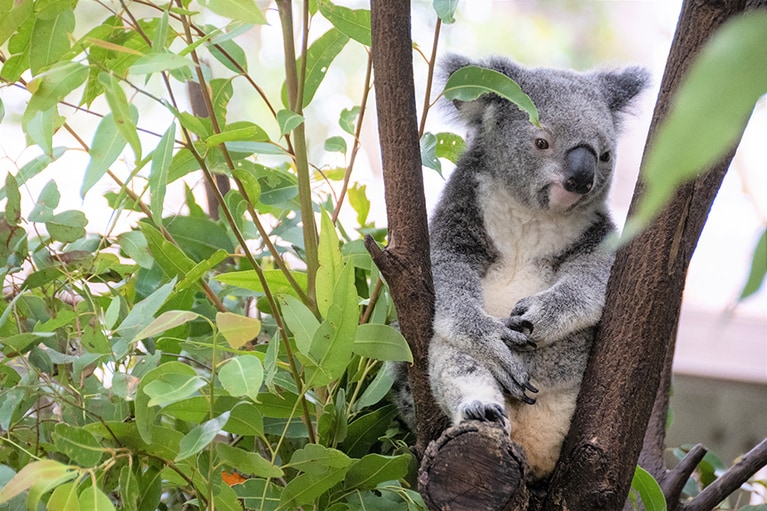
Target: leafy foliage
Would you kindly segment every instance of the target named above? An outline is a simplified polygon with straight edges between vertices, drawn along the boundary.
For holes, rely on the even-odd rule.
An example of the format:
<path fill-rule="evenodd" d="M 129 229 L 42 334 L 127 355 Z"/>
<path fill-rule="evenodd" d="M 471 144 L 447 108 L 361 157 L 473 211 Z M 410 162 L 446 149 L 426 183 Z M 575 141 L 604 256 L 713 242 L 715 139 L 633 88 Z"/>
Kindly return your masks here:
<path fill-rule="evenodd" d="M 0 41 L 5 44 L 1 75 L 6 84 L 21 84 L 30 96 L 20 126 L 38 157 L 4 177 L 0 194 L 5 203 L 0 214 L 0 268 L 6 300 L 0 302 L 0 428 L 0 506 L 73 510 L 218 508 L 224 509 L 294 509 L 305 505 L 326 509 L 423 509 L 423 503 L 413 487 L 414 460 L 386 395 L 393 382 L 382 361 L 413 361 L 406 341 L 389 323 L 395 314 L 388 292 L 359 238 L 361 233 L 385 234 L 367 221 L 370 207 L 365 186 L 350 183 L 353 159 L 337 176 L 309 163 L 305 127 L 317 121 L 302 110 L 320 99 L 324 78 L 341 53 L 353 43 L 366 53 L 371 43 L 369 10 L 353 10 L 322 0 L 310 12 L 332 24 L 288 64 L 298 71 L 298 81 L 285 80 L 281 97 L 267 94 L 274 83 L 247 60 L 241 37 L 251 26 L 268 20 L 253 0 L 222 0 L 127 3 L 114 12 L 99 4 L 40 0 L 33 2 L 0 1 Z M 88 202 L 110 179 L 108 232 L 92 233 L 84 212 L 61 207 L 63 190 L 50 164 L 84 151 L 88 155 L 78 192 Z M 339 134 L 325 141 L 326 151 L 356 152 L 366 106 L 365 102 L 339 112 Z M 219 201 L 212 211 L 205 211 L 191 187 L 200 174 Z M 30 208 L 22 201 L 28 179 L 50 176 Z M 241 121 L 235 89 L 244 83 L 255 113 Z M 201 102 L 190 113 L 182 100 L 188 87 L 204 91 Z M 342 226 L 337 209 L 349 203 L 359 225 Z M 185 211 L 170 213 L 171 196 L 182 186 Z M 76 122 L 70 105 L 77 105 L 93 125 Z M 319 233 L 305 219 L 305 212 L 319 212 Z M 291 18 L 290 10 L 278 1 L 278 14 Z M 339 196 L 332 187 L 342 178 L 344 190 Z M 221 175 L 234 185 L 231 190 L 219 184 Z M 313 240 L 316 252 L 312 258 L 306 239 Z"/>

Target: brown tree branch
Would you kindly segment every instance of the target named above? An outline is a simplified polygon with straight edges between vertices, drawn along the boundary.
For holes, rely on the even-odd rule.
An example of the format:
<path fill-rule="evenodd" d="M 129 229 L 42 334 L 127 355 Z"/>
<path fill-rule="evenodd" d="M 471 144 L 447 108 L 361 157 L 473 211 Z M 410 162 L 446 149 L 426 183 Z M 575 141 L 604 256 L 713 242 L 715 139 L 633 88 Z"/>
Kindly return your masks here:
<path fill-rule="evenodd" d="M 709 511 L 713 509 L 729 495 L 735 491 L 755 473 L 767 464 L 767 438 L 766 438 L 746 454 L 734 465 L 707 487 L 691 501 L 682 507 L 682 511 Z"/>
<path fill-rule="evenodd" d="M 608 510 L 622 508 L 642 445 L 678 320 L 687 267 L 714 198 L 732 157 L 732 153 L 699 178 L 679 188 L 669 204 L 642 234 L 618 251 L 607 291 L 605 312 L 593 346 L 574 418 L 543 509 L 547 510 L 570 509 Z M 730 17 L 746 8 L 745 0 L 704 1 L 685 0 L 667 64 L 648 137 L 650 141 L 669 108 L 672 95 L 690 64 L 710 35 Z M 635 207 L 644 189 L 641 173 L 630 209 Z"/>
<path fill-rule="evenodd" d="M 443 428 L 442 414 L 431 395 L 427 372 L 428 344 L 432 334 L 432 322 L 434 303 L 434 293 L 429 256 L 428 229 L 424 195 L 415 101 L 410 24 L 410 1 L 372 0 L 371 5 L 372 56 L 375 77 L 376 99 L 389 232 L 389 245 L 382 252 L 371 238 L 366 239 L 366 245 L 389 286 L 397 311 L 401 331 L 410 344 L 414 359 L 409 375 L 416 410 L 417 424 L 416 452 L 423 453 L 428 442 L 438 437 Z"/>
<path fill-rule="evenodd" d="M 672 511 L 678 508 L 682 491 L 687 481 L 706 454 L 708 450 L 701 444 L 696 444 L 679 463 L 676 467 L 669 471 L 665 474 L 661 483 L 661 488 L 666 498 L 667 508 Z"/>

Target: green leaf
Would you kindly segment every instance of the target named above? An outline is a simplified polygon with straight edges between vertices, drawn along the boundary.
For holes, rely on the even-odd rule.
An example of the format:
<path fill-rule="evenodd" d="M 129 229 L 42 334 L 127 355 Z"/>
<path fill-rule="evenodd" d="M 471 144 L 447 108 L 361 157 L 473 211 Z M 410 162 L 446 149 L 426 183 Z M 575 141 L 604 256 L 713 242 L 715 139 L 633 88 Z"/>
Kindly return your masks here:
<path fill-rule="evenodd" d="M 767 272 L 767 228 L 762 234 L 755 248 L 752 260 L 752 264 L 747 282 L 738 300 L 742 300 L 757 292 L 764 283 Z"/>
<path fill-rule="evenodd" d="M 10 38 L 24 22 L 33 12 L 33 2 L 23 2 L 19 3 L 5 0 L 2 4 L 2 8 L 0 11 L 0 45 Z"/>
<path fill-rule="evenodd" d="M 330 468 L 347 468 L 352 464 L 353 460 L 342 451 L 324 446 L 319 444 L 308 444 L 304 447 L 294 452 L 289 463 L 289 467 L 308 473 L 321 473 Z"/>
<path fill-rule="evenodd" d="M 265 292 L 255 270 L 246 270 L 219 274 L 214 277 L 219 282 L 258 292 Z M 263 270 L 264 277 L 269 288 L 273 294 L 289 294 L 296 297 L 296 295 L 292 287 L 281 270 L 276 269 L 274 270 Z M 306 274 L 301 272 L 291 272 L 294 278 L 301 288 L 305 290 L 307 285 Z"/>
<path fill-rule="evenodd" d="M 91 144 L 90 157 L 90 161 L 86 170 L 85 175 L 81 189 L 81 197 L 83 197 L 100 178 L 108 171 L 110 166 L 115 162 L 122 152 L 127 142 L 115 125 L 113 114 L 109 113 L 100 121 Z M 133 119 L 134 124 L 137 118 Z M 135 110 L 136 115 L 139 113 Z"/>
<path fill-rule="evenodd" d="M 141 231 L 128 231 L 118 236 L 118 242 L 121 248 L 125 253 L 130 258 L 143 268 L 150 269 L 154 263 L 154 260 L 150 254 L 146 238 Z"/>
<path fill-rule="evenodd" d="M 363 393 L 354 404 L 354 410 L 359 411 L 366 407 L 374 405 L 380 402 L 389 392 L 395 380 L 393 372 L 383 367 L 378 372 L 373 380 L 367 387 Z"/>
<path fill-rule="evenodd" d="M 433 0 L 433 6 L 436 13 L 443 23 L 448 24 L 455 23 L 455 13 L 458 4 L 458 0 Z"/>
<path fill-rule="evenodd" d="M 371 204 L 366 194 L 366 185 L 362 185 L 356 183 L 347 190 L 349 204 L 351 205 L 357 214 L 357 222 L 362 227 L 366 225 L 367 220 Z"/>
<path fill-rule="evenodd" d="M 54 180 L 49 180 L 45 185 L 38 196 L 35 206 L 28 216 L 28 220 L 35 222 L 44 222 L 53 218 L 53 210 L 58 207 L 61 196 L 56 183 Z"/>
<path fill-rule="evenodd" d="M 28 86 L 33 92 L 25 117 L 33 112 L 49 110 L 70 93 L 85 82 L 89 73 L 89 68 L 81 63 L 73 61 L 58 62 L 44 73 L 35 78 Z"/>
<path fill-rule="evenodd" d="M 218 372 L 218 377 L 225 390 L 232 396 L 236 397 L 247 396 L 256 402 L 263 380 L 264 372 L 262 363 L 257 357 L 250 355 L 241 355 L 228 360 L 220 368 Z"/>
<path fill-rule="evenodd" d="M 209 445 L 213 440 L 221 431 L 229 418 L 230 412 L 227 411 L 216 417 L 196 426 L 183 437 L 180 443 L 180 450 L 174 461 L 177 462 L 196 454 Z"/>
<path fill-rule="evenodd" d="M 354 266 L 348 263 L 339 274 L 334 290 L 333 300 L 328 310 L 327 317 L 321 324 L 313 336 L 309 352 L 311 359 L 317 363 L 317 373 L 307 370 L 308 376 L 308 381 L 315 385 L 321 385 L 326 384 L 342 376 L 351 358 L 354 344 L 354 339 L 358 324 L 359 311 L 358 298 L 354 284 Z"/>
<path fill-rule="evenodd" d="M 51 238 L 57 241 L 68 243 L 76 241 L 85 235 L 85 227 L 88 223 L 86 216 L 82 211 L 69 210 L 55 215 L 49 220 L 45 222 L 46 228 Z"/>
<path fill-rule="evenodd" d="M 58 114 L 57 106 L 54 106 L 46 110 L 36 110 L 28 108 L 22 119 L 22 127 L 31 141 L 39 146 L 47 155 L 51 155 L 53 151 L 53 135 L 64 122 L 64 118 Z"/>
<path fill-rule="evenodd" d="M 162 217 L 166 188 L 168 180 L 168 173 L 172 160 L 175 138 L 176 127 L 174 122 L 169 127 L 162 136 L 158 145 L 153 153 L 149 183 L 151 197 L 150 204 L 150 209 L 152 214 L 152 218 L 156 225 L 162 225 Z"/>
<path fill-rule="evenodd" d="M 266 19 L 253 0 L 200 0 L 200 3 L 215 13 L 233 20 L 254 24 L 267 24 Z"/>
<path fill-rule="evenodd" d="M 412 354 L 407 342 L 400 332 L 388 325 L 368 323 L 358 326 L 353 348 L 355 353 L 365 357 L 380 360 L 413 362 Z"/>
<path fill-rule="evenodd" d="M 18 225 L 21 218 L 21 205 L 20 203 L 21 197 L 17 180 L 12 174 L 8 173 L 5 180 L 5 188 L 7 199 L 5 207 L 5 219 L 9 225 Z"/>
<path fill-rule="evenodd" d="M 240 121 L 229 125 L 220 133 L 211 135 L 204 141 L 208 147 L 214 147 L 226 142 L 237 141 L 269 141 L 268 134 L 260 127 L 252 122 L 244 121 Z"/>
<path fill-rule="evenodd" d="M 334 27 L 349 37 L 367 46 L 371 46 L 371 15 L 369 10 L 364 9 L 354 10 L 334 4 L 328 0 L 317 0 L 318 8 L 322 15 L 332 23 Z"/>
<path fill-rule="evenodd" d="M 642 500 L 644 507 L 647 511 L 666 511 L 667 507 L 665 497 L 659 485 L 649 472 L 637 465 L 635 471 L 631 484 L 632 489 L 638 492 Z"/>
<path fill-rule="evenodd" d="M 206 273 L 214 268 L 229 257 L 229 253 L 225 250 L 219 249 L 208 258 L 198 263 L 190 270 L 186 274 L 183 280 L 178 284 L 177 289 L 179 291 L 189 288 L 198 283 Z"/>
<path fill-rule="evenodd" d="M 117 333 L 125 340 L 133 339 L 137 334 L 151 322 L 153 317 L 168 298 L 173 290 L 175 283 L 175 278 L 172 281 L 162 286 L 144 299 L 137 303 L 133 307 L 117 329 Z"/>
<path fill-rule="evenodd" d="M 624 239 L 630 239 L 655 215 L 671 196 L 677 186 L 691 179 L 722 158 L 738 141 L 757 100 L 767 92 L 767 16 L 767 12 L 755 10 L 730 20 L 714 34 L 692 64 L 686 77 L 673 98 L 670 110 L 652 138 L 641 175 L 647 186 L 635 213 L 624 228 Z"/>
<path fill-rule="evenodd" d="M 456 164 L 466 148 L 466 144 L 462 137 L 453 133 L 447 132 L 441 132 L 436 134 L 437 141 L 436 150 L 436 156 L 439 158 L 444 158 Z"/>
<path fill-rule="evenodd" d="M 318 88 L 325 76 L 330 65 L 349 40 L 348 36 L 335 28 L 332 28 L 315 41 L 307 50 L 307 60 L 303 100 L 302 108 L 310 104 Z M 284 104 L 287 105 L 287 87 L 283 85 L 282 95 Z M 300 57 L 297 66 L 300 68 L 302 64 Z"/>
<path fill-rule="evenodd" d="M 357 119 L 360 113 L 361 109 L 359 106 L 355 106 L 350 109 L 345 109 L 341 111 L 339 118 L 339 125 L 343 130 L 351 135 L 354 135 L 356 131 L 356 127 Z"/>
<path fill-rule="evenodd" d="M 63 423 L 58 423 L 54 428 L 52 436 L 55 445 L 58 450 L 67 456 L 75 463 L 84 467 L 92 467 L 98 464 L 102 457 L 104 449 L 101 446 L 95 436 L 86 430 Z"/>
<path fill-rule="evenodd" d="M 347 146 L 346 142 L 344 138 L 339 136 L 334 136 L 327 139 L 324 144 L 324 149 L 329 152 L 337 152 L 345 154 L 347 150 Z"/>
<path fill-rule="evenodd" d="M 349 424 L 347 431 L 347 436 L 342 445 L 343 450 L 351 457 L 361 457 L 369 453 L 372 447 L 386 431 L 399 412 L 394 405 L 387 405 L 358 418 Z"/>
<path fill-rule="evenodd" d="M 257 318 L 252 318 L 229 312 L 218 312 L 216 315 L 216 324 L 220 332 L 224 337 L 232 348 L 239 349 L 257 336 L 260 331 L 261 323 Z"/>
<path fill-rule="evenodd" d="M 193 370 L 186 369 L 182 372 L 170 372 L 181 368 L 174 366 L 165 371 L 157 378 L 140 387 L 139 391 L 143 391 L 150 399 L 147 404 L 149 406 L 157 406 L 162 407 L 175 402 L 183 400 L 193 395 L 201 388 L 207 384 L 205 380 L 195 374 Z"/>
<path fill-rule="evenodd" d="M 28 508 L 36 509 L 42 495 L 59 485 L 67 482 L 77 477 L 78 471 L 74 468 L 53 460 L 46 459 L 32 462 L 22 468 L 0 491 L 0 504 L 4 503 L 25 491 L 30 490 L 30 497 L 33 505 Z M 31 495 L 34 490 L 35 496 Z"/>
<path fill-rule="evenodd" d="M 280 303 L 282 314 L 286 324 L 295 338 L 296 346 L 301 353 L 308 355 L 312 340 L 320 324 L 310 309 L 302 302 L 293 296 L 289 295 L 280 295 L 278 298 Z"/>
<path fill-rule="evenodd" d="M 449 78 L 443 91 L 445 98 L 449 100 L 468 101 L 474 100 L 486 93 L 493 93 L 512 102 L 528 114 L 531 124 L 539 125 L 538 111 L 529 96 L 523 92 L 517 83 L 504 74 L 494 70 L 477 66 L 465 66 L 454 72 Z"/>
<path fill-rule="evenodd" d="M 280 128 L 280 135 L 283 136 L 293 131 L 293 130 L 304 122 L 304 117 L 289 110 L 281 110 L 277 112 L 277 121 Z"/>
<path fill-rule="evenodd" d="M 84 510 L 95 511 L 114 511 L 115 509 L 114 505 L 105 493 L 95 485 L 91 485 L 81 492 L 79 500 L 80 508 Z"/>
<path fill-rule="evenodd" d="M 193 62 L 188 58 L 172 53 L 151 53 L 138 58 L 130 67 L 129 70 L 131 74 L 141 75 L 184 68 L 192 68 Z"/>
<path fill-rule="evenodd" d="M 244 168 L 237 168 L 232 171 L 233 176 L 242 184 L 242 190 L 245 194 L 245 198 L 252 206 L 258 203 L 261 193 L 261 188 L 258 179 L 254 173 Z"/>
<path fill-rule="evenodd" d="M 147 223 L 142 222 L 138 224 L 140 230 L 144 235 L 148 244 L 149 250 L 157 263 L 166 275 L 173 277 L 183 277 L 194 268 L 195 264 L 184 252 L 175 245 L 165 239 L 163 235 L 155 228 Z"/>
<path fill-rule="evenodd" d="M 73 482 L 58 486 L 52 493 L 47 504 L 47 509 L 61 511 L 80 511 L 80 504 L 78 498 L 78 485 Z"/>
<path fill-rule="evenodd" d="M 433 133 L 426 132 L 420 139 L 421 162 L 423 166 L 436 170 L 442 177 L 442 171 L 441 164 L 436 154 L 437 142 L 437 138 Z"/>
<path fill-rule="evenodd" d="M 353 464 L 347 473 L 345 479 L 345 487 L 348 489 L 366 490 L 375 488 L 378 484 L 389 481 L 398 480 L 406 476 L 411 460 L 411 455 L 386 456 L 377 454 L 368 454 Z"/>
<path fill-rule="evenodd" d="M 37 75 L 48 66 L 59 61 L 70 48 L 69 38 L 75 27 L 75 15 L 71 9 L 61 11 L 56 17 L 48 18 L 37 16 L 33 27 L 29 55 L 30 69 L 33 75 Z"/>
<path fill-rule="evenodd" d="M 287 484 L 283 490 L 280 499 L 280 508 L 294 509 L 302 505 L 310 503 L 323 494 L 342 481 L 348 468 L 344 467 L 342 468 L 329 468 L 319 472 L 305 473 L 298 476 Z"/>
<path fill-rule="evenodd" d="M 339 240 L 335 226 L 327 212 L 323 208 L 321 219 L 321 227 L 318 248 L 319 267 L 316 276 L 316 283 L 317 305 L 322 316 L 326 317 L 333 299 L 334 287 L 343 268 L 343 260 L 339 246 Z"/>
<path fill-rule="evenodd" d="M 163 313 L 155 319 L 148 325 L 139 332 L 136 335 L 130 342 L 133 343 L 143 340 L 149 337 L 153 337 L 173 328 L 184 324 L 197 318 L 198 314 L 194 312 L 190 311 L 171 310 Z"/>
<path fill-rule="evenodd" d="M 273 478 L 282 478 L 284 474 L 281 468 L 275 465 L 257 453 L 247 452 L 241 449 L 221 443 L 216 445 L 216 452 L 221 460 L 240 472 L 258 477 Z"/>
<path fill-rule="evenodd" d="M 113 75 L 102 72 L 99 75 L 99 82 L 104 88 L 106 99 L 114 119 L 115 125 L 133 150 L 136 160 L 141 160 L 142 150 L 134 119 L 138 118 L 136 107 L 128 103 L 127 97 L 120 85 L 118 81 Z"/>

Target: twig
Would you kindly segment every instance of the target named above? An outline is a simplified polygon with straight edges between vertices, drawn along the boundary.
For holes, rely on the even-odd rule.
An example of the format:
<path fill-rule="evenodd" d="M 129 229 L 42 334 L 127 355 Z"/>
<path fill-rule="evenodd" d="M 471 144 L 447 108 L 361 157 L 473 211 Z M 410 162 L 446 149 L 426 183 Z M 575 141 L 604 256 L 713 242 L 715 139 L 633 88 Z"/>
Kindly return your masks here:
<path fill-rule="evenodd" d="M 441 26 L 442 22 L 441 18 L 438 18 L 435 26 L 431 57 L 428 61 L 428 72 L 426 88 L 424 95 L 424 105 L 421 113 L 421 117 L 419 129 L 419 139 L 424 135 L 426 120 L 428 112 L 432 104 L 430 104 L 430 99 L 434 73 L 437 49 L 439 40 Z"/>
<path fill-rule="evenodd" d="M 684 486 L 695 469 L 706 454 L 708 450 L 701 444 L 697 444 L 686 455 L 673 469 L 667 471 L 661 484 L 661 487 L 666 498 L 667 508 L 671 510 L 677 509 L 679 505 L 680 496 Z"/>
<path fill-rule="evenodd" d="M 715 506 L 736 490 L 761 468 L 767 465 L 767 437 L 747 453 L 734 465 L 707 487 L 694 499 L 682 507 L 682 511 L 708 511 L 713 510 Z"/>

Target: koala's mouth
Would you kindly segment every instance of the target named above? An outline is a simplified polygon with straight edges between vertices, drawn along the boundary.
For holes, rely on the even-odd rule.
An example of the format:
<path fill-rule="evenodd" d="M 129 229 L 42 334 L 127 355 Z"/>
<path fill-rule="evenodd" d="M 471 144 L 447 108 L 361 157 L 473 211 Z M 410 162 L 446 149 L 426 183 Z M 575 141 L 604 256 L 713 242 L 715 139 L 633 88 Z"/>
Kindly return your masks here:
<path fill-rule="evenodd" d="M 558 182 L 554 182 L 549 185 L 548 190 L 548 200 L 549 208 L 556 211 L 564 211 L 569 209 L 581 200 L 584 196 L 588 194 L 589 189 L 584 193 L 579 193 L 575 191 L 570 191 L 566 190 L 563 184 Z"/>

